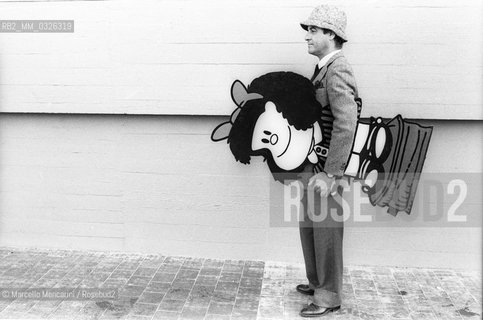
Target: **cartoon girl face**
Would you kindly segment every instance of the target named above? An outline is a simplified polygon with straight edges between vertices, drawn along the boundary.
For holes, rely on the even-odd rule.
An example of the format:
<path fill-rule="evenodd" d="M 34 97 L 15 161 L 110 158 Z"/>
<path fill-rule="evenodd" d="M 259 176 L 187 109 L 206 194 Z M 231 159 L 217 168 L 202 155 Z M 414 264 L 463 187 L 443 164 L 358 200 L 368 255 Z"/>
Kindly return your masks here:
<path fill-rule="evenodd" d="M 274 161 L 277 166 L 283 170 L 289 171 L 301 166 L 312 151 L 314 144 L 314 126 L 309 127 L 307 130 L 297 130 L 294 126 L 290 125 L 286 119 L 277 111 L 274 102 L 268 101 L 265 105 L 265 111 L 259 117 L 254 128 L 251 147 L 253 151 L 264 149 L 268 149 L 271 153 Z"/>

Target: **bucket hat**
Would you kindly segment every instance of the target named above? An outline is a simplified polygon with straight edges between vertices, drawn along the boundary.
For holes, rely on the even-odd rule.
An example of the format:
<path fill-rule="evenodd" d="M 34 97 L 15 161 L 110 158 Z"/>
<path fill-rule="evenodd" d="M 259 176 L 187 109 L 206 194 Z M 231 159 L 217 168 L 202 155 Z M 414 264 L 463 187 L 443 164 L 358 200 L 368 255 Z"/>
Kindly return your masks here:
<path fill-rule="evenodd" d="M 345 12 L 334 6 L 328 5 L 321 5 L 314 8 L 308 19 L 300 23 L 301 27 L 305 30 L 307 30 L 309 26 L 315 26 L 321 28 L 328 29 L 332 31 L 343 40 L 347 42 L 347 37 L 345 33 L 345 29 L 347 24 L 347 20 Z"/>

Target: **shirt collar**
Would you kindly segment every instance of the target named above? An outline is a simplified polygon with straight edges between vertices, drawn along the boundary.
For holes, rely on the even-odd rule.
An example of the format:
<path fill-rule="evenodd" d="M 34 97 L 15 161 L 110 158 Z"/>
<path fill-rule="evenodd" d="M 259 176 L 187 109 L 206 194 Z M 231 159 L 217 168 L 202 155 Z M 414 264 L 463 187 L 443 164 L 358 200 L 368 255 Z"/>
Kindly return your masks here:
<path fill-rule="evenodd" d="M 342 50 L 335 50 L 325 56 L 321 59 L 320 60 L 318 64 L 319 69 L 322 69 L 327 63 L 330 59 L 330 58 Z"/>

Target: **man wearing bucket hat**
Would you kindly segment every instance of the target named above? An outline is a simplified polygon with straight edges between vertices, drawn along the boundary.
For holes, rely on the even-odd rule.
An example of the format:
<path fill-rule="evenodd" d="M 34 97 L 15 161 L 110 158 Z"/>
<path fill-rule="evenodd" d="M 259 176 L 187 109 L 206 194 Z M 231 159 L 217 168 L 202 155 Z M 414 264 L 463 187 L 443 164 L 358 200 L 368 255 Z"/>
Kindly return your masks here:
<path fill-rule="evenodd" d="M 360 110 L 360 101 L 352 69 L 341 51 L 343 44 L 348 40 L 345 33 L 346 17 L 344 12 L 336 7 L 322 4 L 314 9 L 308 19 L 301 23 L 302 28 L 307 31 L 305 38 L 307 42 L 309 54 L 316 56 L 319 60 L 311 80 L 315 86 L 317 99 L 322 106 L 323 138 L 328 148 L 323 170 L 315 175 L 309 174 L 314 171 L 313 165 L 309 164 L 304 170 L 308 178 L 302 180 L 308 184 L 308 189 L 312 188 L 320 192 L 321 197 L 327 197 L 321 210 L 335 208 L 339 216 L 342 211 L 340 204 L 343 184 L 348 182 L 341 178 L 349 158 Z M 325 221 L 320 222 L 312 221 L 308 216 L 309 207 L 307 202 L 307 192 L 304 196 L 304 221 L 300 223 L 300 233 L 308 283 L 299 285 L 295 288 L 300 293 L 313 296 L 313 302 L 301 310 L 300 315 L 304 317 L 313 317 L 322 316 L 339 309 L 341 302 L 343 268 L 342 255 L 343 222 Z"/>

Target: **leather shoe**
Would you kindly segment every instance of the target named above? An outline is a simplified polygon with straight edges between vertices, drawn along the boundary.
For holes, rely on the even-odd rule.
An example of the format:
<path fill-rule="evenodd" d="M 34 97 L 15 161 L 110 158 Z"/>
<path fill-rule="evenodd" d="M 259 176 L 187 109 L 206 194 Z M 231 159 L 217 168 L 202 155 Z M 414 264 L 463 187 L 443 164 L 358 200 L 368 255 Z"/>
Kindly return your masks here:
<path fill-rule="evenodd" d="M 311 304 L 301 310 L 299 314 L 303 317 L 316 317 L 323 316 L 329 313 L 336 311 L 340 309 L 340 306 L 325 308 L 327 307 L 321 307 L 311 303 Z"/>
<path fill-rule="evenodd" d="M 307 295 L 314 295 L 314 290 L 312 289 L 310 289 L 309 285 L 301 284 L 300 284 L 296 286 L 296 290 L 301 293 Z"/>

